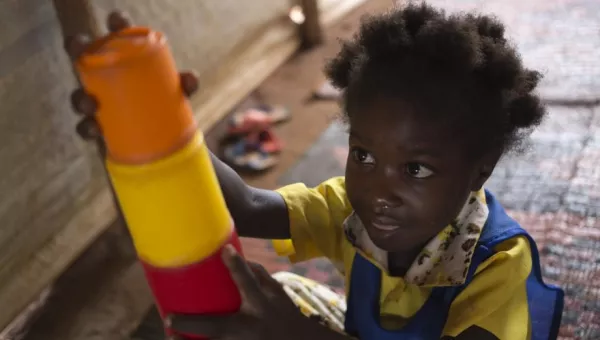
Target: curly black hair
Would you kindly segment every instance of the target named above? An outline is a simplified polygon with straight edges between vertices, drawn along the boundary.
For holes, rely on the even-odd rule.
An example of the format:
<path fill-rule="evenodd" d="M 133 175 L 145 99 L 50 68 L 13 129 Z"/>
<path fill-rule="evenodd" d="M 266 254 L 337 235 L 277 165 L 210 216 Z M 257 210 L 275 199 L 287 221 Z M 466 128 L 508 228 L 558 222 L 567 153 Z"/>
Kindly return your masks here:
<path fill-rule="evenodd" d="M 519 55 L 506 39 L 504 25 L 494 17 L 469 13 L 449 15 L 422 2 L 395 8 L 389 12 L 364 18 L 358 32 L 351 40 L 343 41 L 341 51 L 326 65 L 326 73 L 333 85 L 343 91 L 343 105 L 345 118 L 350 119 L 373 100 L 382 96 L 387 99 L 400 99 L 409 103 L 418 111 L 420 117 L 451 126 L 454 133 L 461 133 L 472 156 L 480 156 L 493 149 L 503 152 L 520 149 L 521 143 L 533 128 L 541 123 L 546 111 L 538 96 L 533 92 L 541 78 L 540 72 L 525 68 Z"/>

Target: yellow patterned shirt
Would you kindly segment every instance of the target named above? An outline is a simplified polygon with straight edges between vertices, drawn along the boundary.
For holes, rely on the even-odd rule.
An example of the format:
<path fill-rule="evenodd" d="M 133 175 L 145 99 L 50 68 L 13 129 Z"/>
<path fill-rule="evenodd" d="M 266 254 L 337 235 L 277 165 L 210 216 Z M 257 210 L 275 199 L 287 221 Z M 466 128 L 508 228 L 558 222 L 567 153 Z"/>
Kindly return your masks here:
<path fill-rule="evenodd" d="M 442 336 L 456 336 L 471 326 L 476 325 L 489 331 L 501 340 L 530 340 L 530 328 L 526 288 L 526 280 L 531 270 L 531 255 L 528 240 L 523 237 L 515 237 L 497 245 L 495 254 L 479 266 L 472 281 L 456 298 L 452 303 Z M 348 223 L 352 218 L 353 210 L 346 196 L 344 177 L 335 177 L 314 188 L 309 188 L 300 183 L 287 186 L 278 190 L 287 204 L 290 220 L 291 242 L 281 241 L 273 242 L 280 255 L 288 256 L 293 263 L 319 257 L 328 257 L 345 277 L 348 288 L 353 259 L 358 249 L 364 254 L 365 243 L 350 242 L 346 234 L 349 228 Z M 436 274 L 424 279 L 419 275 L 408 275 L 403 278 L 388 276 L 380 257 L 369 252 L 371 261 L 382 269 L 382 277 L 380 301 L 381 325 L 388 328 L 399 328 L 417 312 L 428 298 L 433 287 L 460 284 L 462 275 L 448 273 L 463 273 L 449 261 L 440 260 L 444 255 L 448 259 L 457 253 L 452 246 L 443 253 L 431 254 L 433 243 L 439 244 L 447 240 L 452 231 L 450 226 L 440 233 L 422 252 L 430 262 L 429 268 L 436 268 Z M 422 273 L 415 262 L 407 274 Z M 480 229 L 472 233 L 476 241 Z M 477 198 L 482 199 L 481 193 L 474 193 Z M 465 225 L 466 229 L 474 226 Z"/>

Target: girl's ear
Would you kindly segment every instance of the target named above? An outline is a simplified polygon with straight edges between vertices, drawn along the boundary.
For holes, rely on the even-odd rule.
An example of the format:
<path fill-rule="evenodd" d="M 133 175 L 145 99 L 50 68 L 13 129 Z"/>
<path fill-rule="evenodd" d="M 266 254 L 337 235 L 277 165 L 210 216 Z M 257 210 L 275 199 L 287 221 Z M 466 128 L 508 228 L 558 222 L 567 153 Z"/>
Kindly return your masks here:
<path fill-rule="evenodd" d="M 483 157 L 481 159 L 478 163 L 477 172 L 474 177 L 471 190 L 474 191 L 479 191 L 492 174 L 495 167 L 503 153 L 501 149 L 497 151 L 490 152 Z"/>

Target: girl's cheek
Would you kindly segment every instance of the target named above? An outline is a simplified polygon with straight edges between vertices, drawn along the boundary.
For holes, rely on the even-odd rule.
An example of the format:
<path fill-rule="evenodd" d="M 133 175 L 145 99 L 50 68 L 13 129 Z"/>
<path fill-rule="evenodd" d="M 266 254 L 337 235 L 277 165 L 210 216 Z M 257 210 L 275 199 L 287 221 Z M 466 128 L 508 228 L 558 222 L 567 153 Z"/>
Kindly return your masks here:
<path fill-rule="evenodd" d="M 354 191 L 352 186 L 347 185 L 346 188 L 346 194 L 349 201 L 353 209 L 354 210 L 358 212 L 361 208 L 362 204 L 361 203 L 361 198 L 357 197 L 354 195 L 355 191 Z"/>

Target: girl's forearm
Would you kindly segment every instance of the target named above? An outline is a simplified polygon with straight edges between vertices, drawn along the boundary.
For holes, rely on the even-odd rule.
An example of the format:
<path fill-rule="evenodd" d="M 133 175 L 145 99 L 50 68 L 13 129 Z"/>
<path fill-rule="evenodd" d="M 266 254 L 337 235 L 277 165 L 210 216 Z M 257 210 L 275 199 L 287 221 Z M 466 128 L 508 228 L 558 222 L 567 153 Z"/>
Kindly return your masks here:
<path fill-rule="evenodd" d="M 290 237 L 289 222 L 287 207 L 281 195 L 274 191 L 254 188 L 246 184 L 240 176 L 231 168 L 219 159 L 211 152 L 211 160 L 221 187 L 227 206 L 236 225 L 236 228 L 240 236 L 247 237 L 269 239 L 285 239 Z"/>

